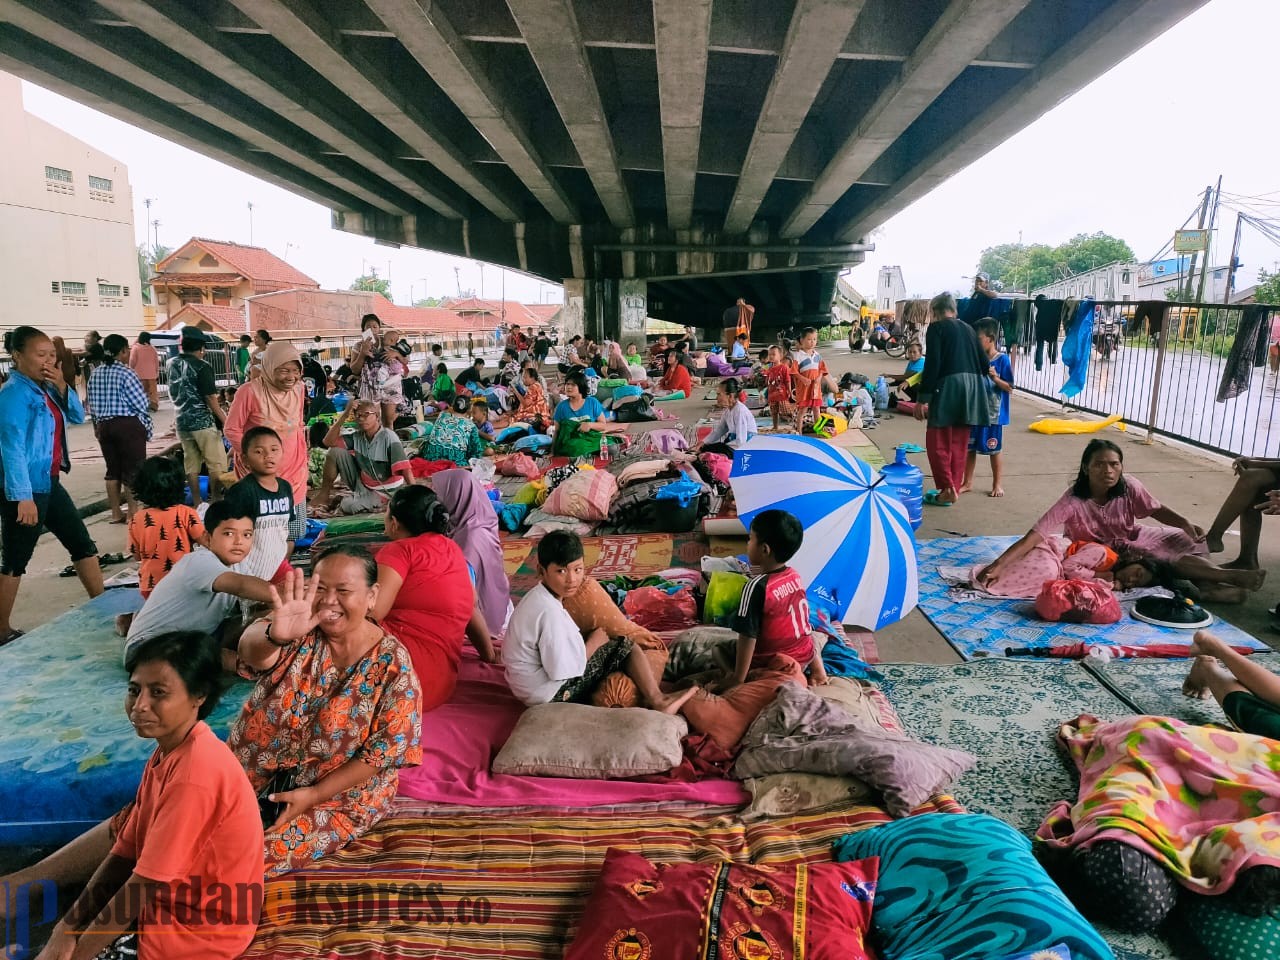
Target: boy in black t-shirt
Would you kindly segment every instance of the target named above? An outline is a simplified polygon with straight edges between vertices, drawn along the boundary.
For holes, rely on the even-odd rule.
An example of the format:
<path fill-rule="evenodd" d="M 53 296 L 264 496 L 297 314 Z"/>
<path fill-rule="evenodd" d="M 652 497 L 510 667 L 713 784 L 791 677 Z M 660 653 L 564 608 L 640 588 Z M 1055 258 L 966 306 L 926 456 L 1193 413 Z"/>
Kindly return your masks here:
<path fill-rule="evenodd" d="M 241 446 L 242 459 L 251 472 L 226 491 L 224 499 L 255 517 L 253 544 L 250 554 L 234 568 L 236 572 L 271 581 L 292 551 L 293 541 L 290 528 L 295 512 L 293 489 L 287 481 L 277 476 L 278 465 L 284 455 L 279 435 L 269 427 L 257 426 L 245 432 Z"/>

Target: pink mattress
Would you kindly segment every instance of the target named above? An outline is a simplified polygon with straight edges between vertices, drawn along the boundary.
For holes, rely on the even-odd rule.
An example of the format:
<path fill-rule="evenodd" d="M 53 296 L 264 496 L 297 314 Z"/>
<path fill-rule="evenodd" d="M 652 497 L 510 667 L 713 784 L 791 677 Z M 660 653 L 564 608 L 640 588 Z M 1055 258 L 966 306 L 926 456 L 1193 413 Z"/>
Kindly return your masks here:
<path fill-rule="evenodd" d="M 464 652 L 457 689 L 451 701 L 423 716 L 423 764 L 400 771 L 400 796 L 425 802 L 480 807 L 522 807 L 537 806 L 580 808 L 629 803 L 678 802 L 714 805 L 740 805 L 749 799 L 738 780 L 706 779 L 694 782 L 664 781 L 587 780 L 491 774 L 491 761 L 504 744 L 525 707 L 508 690 L 502 667 L 481 663 L 469 647 Z"/>

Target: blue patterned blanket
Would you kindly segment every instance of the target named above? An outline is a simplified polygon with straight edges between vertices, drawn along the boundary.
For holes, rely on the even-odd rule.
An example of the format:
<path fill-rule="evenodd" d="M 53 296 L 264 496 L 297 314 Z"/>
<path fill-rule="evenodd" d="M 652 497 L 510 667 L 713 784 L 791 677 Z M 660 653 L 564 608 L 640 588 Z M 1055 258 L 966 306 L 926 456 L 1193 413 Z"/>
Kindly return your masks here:
<path fill-rule="evenodd" d="M 1080 643 L 1115 645 L 1143 645 L 1157 643 L 1190 643 L 1189 632 L 1156 626 L 1131 618 L 1129 604 L 1121 603 L 1126 617 L 1114 625 L 1099 625 L 1047 622 L 1037 618 L 1030 600 L 989 598 L 956 600 L 952 587 L 939 576 L 938 567 L 963 567 L 993 560 L 1018 538 L 1014 537 L 978 537 L 970 538 L 940 538 L 918 542 L 919 586 L 919 608 L 959 653 L 967 659 L 986 656 L 1002 656 L 1009 647 L 1039 647 Z M 1270 647 L 1223 620 L 1216 619 L 1212 629 L 1228 643 L 1266 651 Z"/>
<path fill-rule="evenodd" d="M 40 627 L 0 649 L 0 748 L 0 846 L 63 843 L 119 810 L 136 792 L 144 763 L 154 749 L 154 741 L 138 738 L 124 712 L 127 677 L 122 665 L 123 641 L 114 634 L 114 615 L 139 609 L 142 601 L 136 589 L 116 588 Z M 226 695 L 208 722 L 224 738 L 247 697 L 252 685 L 239 681 Z"/>

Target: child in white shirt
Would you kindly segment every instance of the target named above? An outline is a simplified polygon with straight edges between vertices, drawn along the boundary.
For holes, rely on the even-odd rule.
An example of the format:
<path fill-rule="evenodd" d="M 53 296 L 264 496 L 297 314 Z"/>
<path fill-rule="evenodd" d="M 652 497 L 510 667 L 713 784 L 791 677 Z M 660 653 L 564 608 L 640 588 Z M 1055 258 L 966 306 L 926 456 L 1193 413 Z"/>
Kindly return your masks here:
<path fill-rule="evenodd" d="M 503 662 L 508 683 L 514 695 L 527 705 L 550 702 L 589 704 L 596 688 L 609 674 L 624 670 L 637 686 L 642 702 L 651 708 L 672 715 L 698 690 L 697 686 L 668 695 L 662 692 L 640 648 L 627 638 L 611 638 L 599 627 L 585 637 L 563 606 L 563 598 L 575 594 L 586 577 L 582 540 L 568 531 L 552 531 L 538 543 L 537 566 L 541 582 L 522 599 L 509 620 L 503 646 Z"/>

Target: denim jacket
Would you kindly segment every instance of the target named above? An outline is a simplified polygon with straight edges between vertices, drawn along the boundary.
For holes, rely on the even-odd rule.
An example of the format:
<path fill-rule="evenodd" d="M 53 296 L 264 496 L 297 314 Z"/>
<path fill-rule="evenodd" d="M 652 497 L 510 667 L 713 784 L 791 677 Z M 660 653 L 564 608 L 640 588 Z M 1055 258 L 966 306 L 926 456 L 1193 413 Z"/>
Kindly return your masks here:
<path fill-rule="evenodd" d="M 47 394 L 62 410 L 66 423 L 84 423 L 85 413 L 75 390 L 68 390 L 65 402 L 56 393 L 15 370 L 10 371 L 8 380 L 0 391 L 0 476 L 5 498 L 11 501 L 31 500 L 35 495 L 50 493 L 55 419 L 44 401 Z M 65 431 L 63 436 L 64 470 L 69 462 Z"/>

